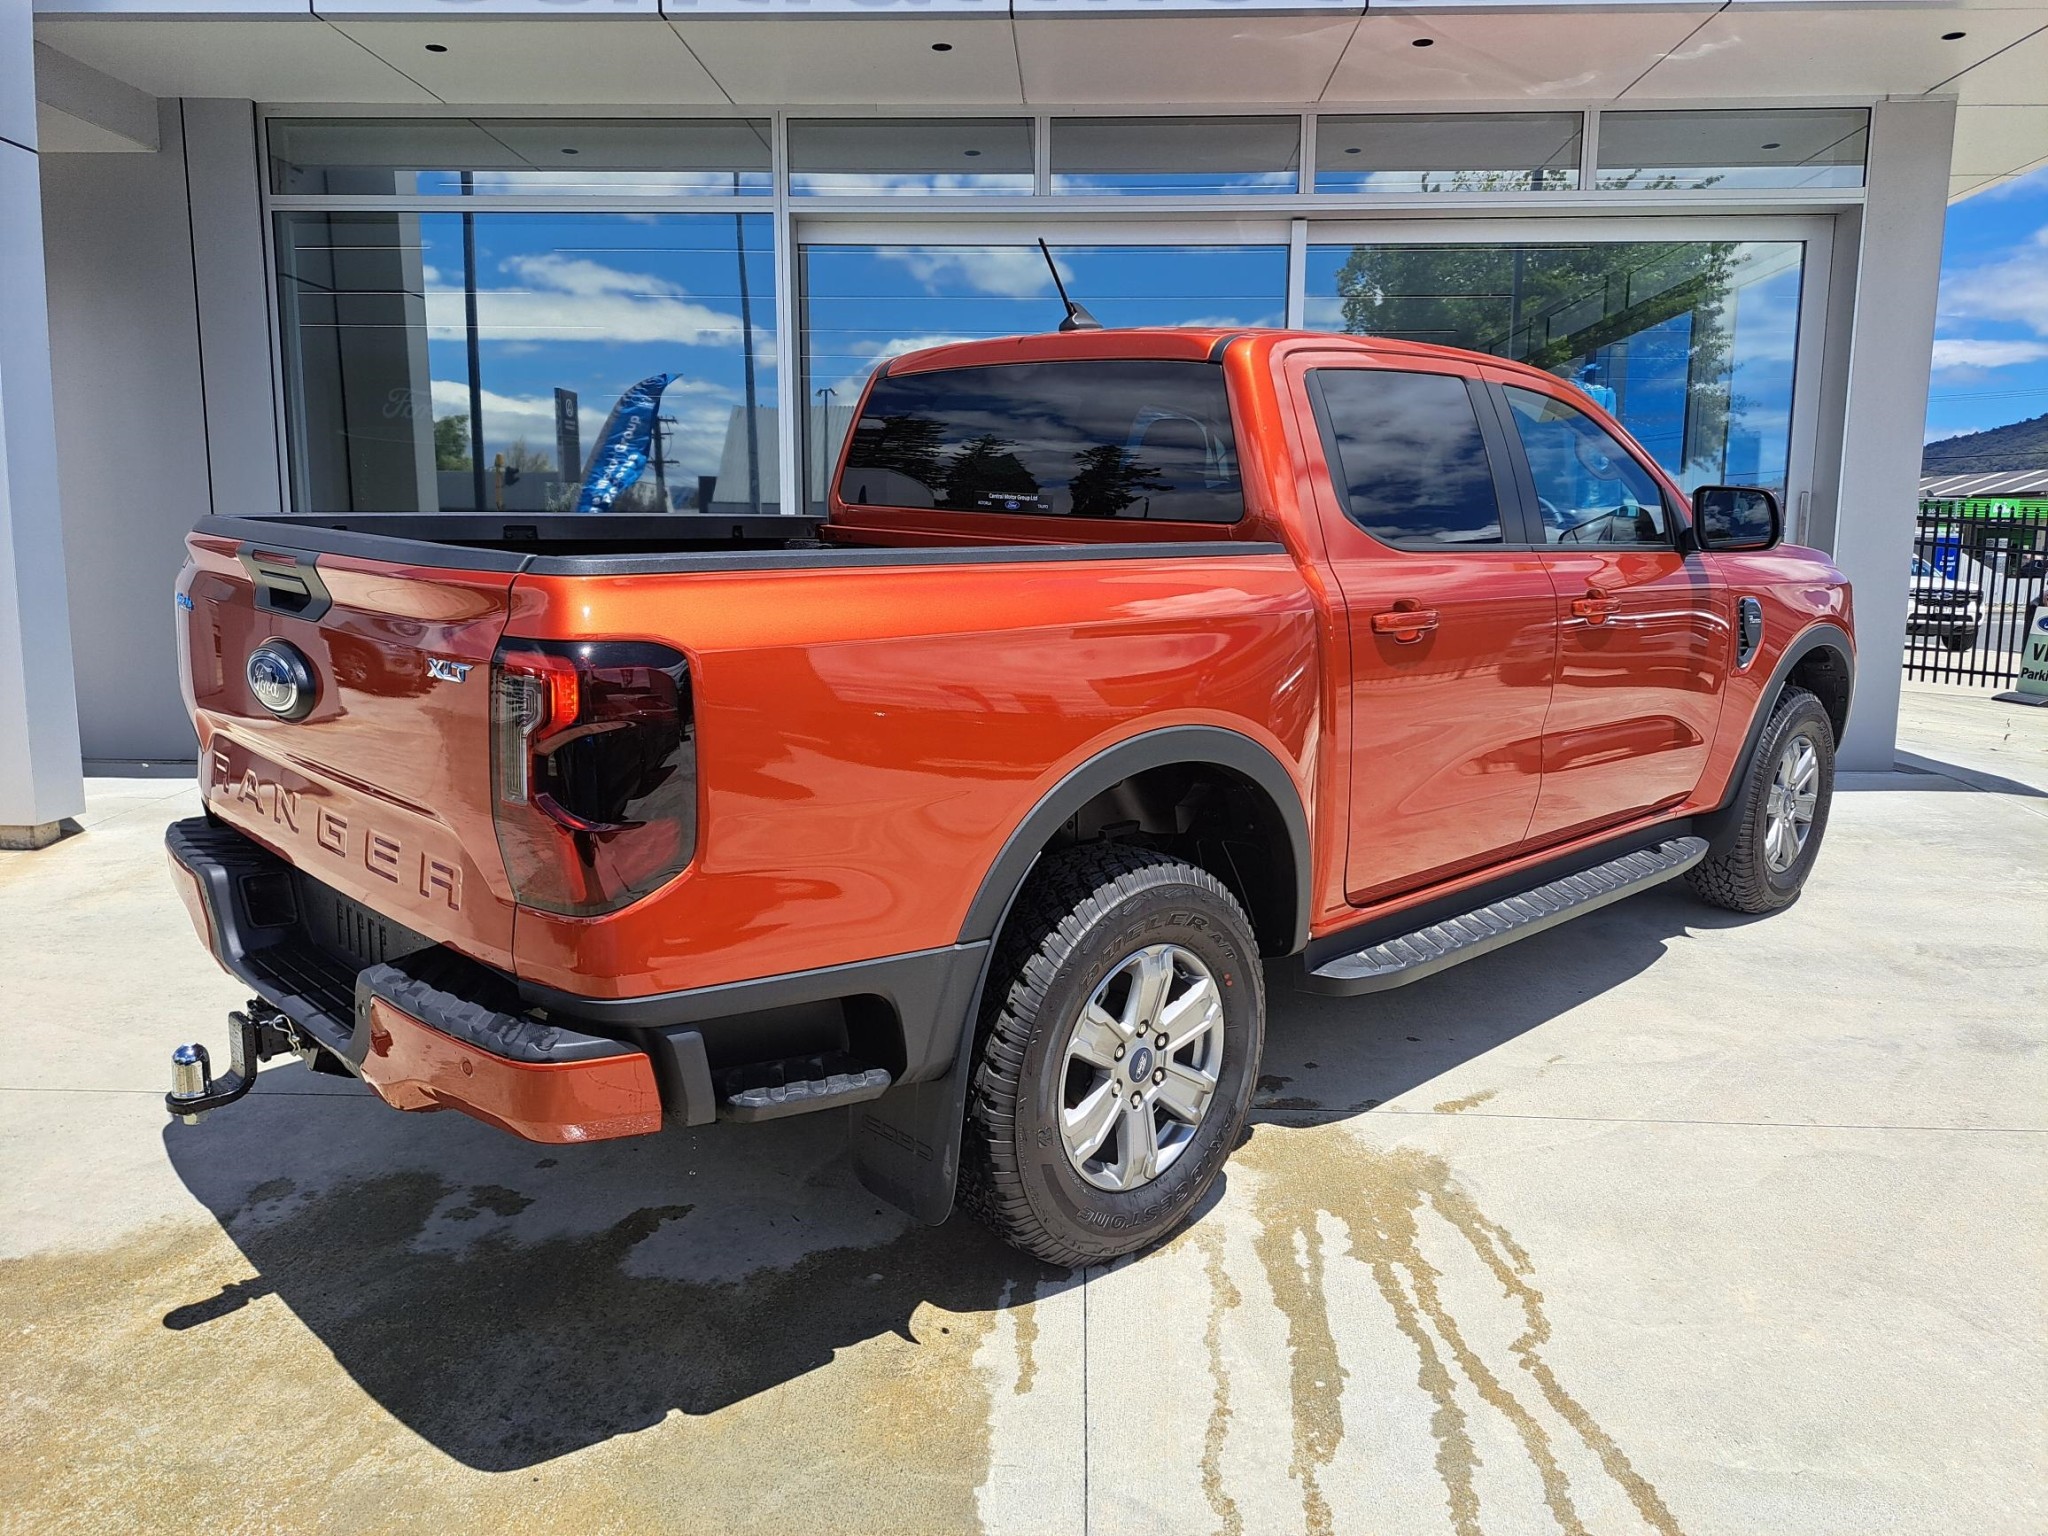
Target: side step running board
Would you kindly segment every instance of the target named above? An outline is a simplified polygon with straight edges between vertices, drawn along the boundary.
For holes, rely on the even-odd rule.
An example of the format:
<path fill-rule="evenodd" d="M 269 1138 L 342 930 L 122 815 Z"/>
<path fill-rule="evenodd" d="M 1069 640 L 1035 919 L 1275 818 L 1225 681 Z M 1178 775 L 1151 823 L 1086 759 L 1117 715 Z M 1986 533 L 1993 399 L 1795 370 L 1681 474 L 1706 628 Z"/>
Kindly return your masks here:
<path fill-rule="evenodd" d="M 864 1102 L 879 1097 L 893 1082 L 891 1073 L 882 1068 L 869 1066 L 844 1052 L 834 1052 L 735 1067 L 713 1072 L 719 1118 L 742 1122 L 755 1122 Z"/>
<path fill-rule="evenodd" d="M 1668 840 L 1654 848 L 1632 853 L 1332 960 L 1301 978 L 1302 989 L 1315 993 L 1350 995 L 1381 991 L 1408 984 L 1674 878 L 1700 862 L 1709 847 L 1705 838 L 1689 836 Z"/>

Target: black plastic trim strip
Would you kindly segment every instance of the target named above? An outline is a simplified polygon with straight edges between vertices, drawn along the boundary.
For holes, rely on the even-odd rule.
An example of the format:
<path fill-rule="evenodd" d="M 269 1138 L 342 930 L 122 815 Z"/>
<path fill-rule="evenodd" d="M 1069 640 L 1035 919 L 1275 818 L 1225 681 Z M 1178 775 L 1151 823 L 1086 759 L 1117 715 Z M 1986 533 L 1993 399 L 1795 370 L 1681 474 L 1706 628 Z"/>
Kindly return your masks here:
<path fill-rule="evenodd" d="M 297 554 L 332 554 L 370 560 L 516 575 L 525 569 L 533 557 L 529 554 L 443 545 L 428 539 L 392 533 L 367 533 L 303 522 L 288 523 L 280 519 L 232 517 L 200 519 L 193 530 L 198 535 L 226 538 Z"/>
<path fill-rule="evenodd" d="M 313 560 L 301 561 L 293 554 L 246 543 L 237 558 L 252 582 L 256 609 L 315 623 L 331 608 L 331 598 Z"/>
<path fill-rule="evenodd" d="M 1206 361 L 1213 364 L 1220 364 L 1229 347 L 1244 336 L 1246 332 L 1235 332 L 1218 338 L 1211 346 L 1206 357 Z"/>
<path fill-rule="evenodd" d="M 198 533 L 300 553 L 327 554 L 451 569 L 559 576 L 718 573 L 782 570 L 1059 563 L 1285 555 L 1282 544 L 1225 539 L 1146 542 L 945 547 L 705 551 L 674 554 L 605 554 L 549 555 L 469 547 L 420 538 L 303 523 L 288 528 L 289 540 L 279 539 L 279 524 L 266 518 L 207 518 L 195 525 Z"/>
<path fill-rule="evenodd" d="M 1248 736 L 1213 726 L 1176 726 L 1145 733 L 1115 744 L 1075 767 L 1048 791 L 1011 834 L 983 880 L 959 933 L 962 943 L 993 938 L 1000 919 L 1044 847 L 1060 827 L 1096 795 L 1136 773 L 1173 764 L 1211 764 L 1238 772 L 1260 787 L 1272 801 L 1286 827 L 1294 866 L 1294 914 L 1286 953 L 1300 949 L 1307 941 L 1308 914 L 1311 908 L 1311 857 L 1306 814 L 1299 792 L 1286 768 L 1269 750 Z"/>
<path fill-rule="evenodd" d="M 534 556 L 526 571 L 535 575 L 599 575 L 672 574 L 819 569 L 1060 563 L 1285 554 L 1284 545 L 1226 540 L 1193 540 L 1134 544 L 1084 544 L 850 549 L 834 550 L 753 551 L 677 556 Z"/>
<path fill-rule="evenodd" d="M 664 1030 L 803 1004 L 874 995 L 889 1003 L 897 1015 L 905 1050 L 905 1082 L 943 1073 L 953 1057 L 973 978 L 978 974 L 987 943 L 962 944 L 729 983 L 621 999 L 592 998 L 528 982 L 518 984 L 522 1000 L 568 1018 L 605 1029 Z"/>

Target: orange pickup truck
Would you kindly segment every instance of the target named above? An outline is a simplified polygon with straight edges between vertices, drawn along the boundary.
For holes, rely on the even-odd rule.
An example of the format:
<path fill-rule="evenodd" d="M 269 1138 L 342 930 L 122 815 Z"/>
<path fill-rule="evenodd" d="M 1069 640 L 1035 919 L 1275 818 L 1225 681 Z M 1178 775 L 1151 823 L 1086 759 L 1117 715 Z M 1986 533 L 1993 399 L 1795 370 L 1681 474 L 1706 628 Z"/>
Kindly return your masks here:
<path fill-rule="evenodd" d="M 1821 844 L 1854 667 L 1848 584 L 1821 553 L 1785 546 L 1768 492 L 1707 486 L 1687 497 L 1597 404 L 1557 377 L 1485 356 L 1371 338 L 1190 329 L 1076 332 L 934 347 L 879 368 L 851 425 L 824 517 L 301 515 L 202 522 L 175 594 L 206 814 L 168 829 L 171 866 L 204 943 L 256 996 L 232 1018 L 233 1069 L 216 1078 L 201 1046 L 174 1052 L 170 1113 L 190 1121 L 237 1098 L 271 1055 L 357 1077 L 397 1109 L 457 1109 L 534 1141 L 572 1142 L 848 1108 L 856 1169 L 870 1188 L 934 1223 L 960 1198 L 1017 1245 L 1067 1265 L 1133 1251 L 1176 1228 L 1210 1185 L 1241 1129 L 1258 1075 L 1269 985 L 1354 995 L 1395 987 L 1680 874 L 1707 900 L 1757 913 L 1794 900 Z"/>

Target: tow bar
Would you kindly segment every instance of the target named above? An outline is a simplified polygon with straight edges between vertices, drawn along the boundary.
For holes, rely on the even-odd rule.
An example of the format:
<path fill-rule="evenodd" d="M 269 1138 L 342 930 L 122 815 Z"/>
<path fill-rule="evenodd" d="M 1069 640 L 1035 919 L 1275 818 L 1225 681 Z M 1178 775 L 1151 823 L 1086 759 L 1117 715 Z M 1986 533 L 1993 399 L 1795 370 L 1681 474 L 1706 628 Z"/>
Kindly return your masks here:
<path fill-rule="evenodd" d="M 231 1070 L 217 1081 L 212 1077 L 209 1054 L 203 1044 L 187 1042 L 172 1051 L 172 1091 L 164 1098 L 168 1113 L 186 1125 L 197 1124 L 207 1113 L 237 1101 L 252 1089 L 259 1064 L 281 1054 L 296 1054 L 304 1058 L 318 1049 L 302 1041 L 287 1017 L 261 999 L 251 999 L 244 1010 L 229 1013 L 231 1032 Z"/>

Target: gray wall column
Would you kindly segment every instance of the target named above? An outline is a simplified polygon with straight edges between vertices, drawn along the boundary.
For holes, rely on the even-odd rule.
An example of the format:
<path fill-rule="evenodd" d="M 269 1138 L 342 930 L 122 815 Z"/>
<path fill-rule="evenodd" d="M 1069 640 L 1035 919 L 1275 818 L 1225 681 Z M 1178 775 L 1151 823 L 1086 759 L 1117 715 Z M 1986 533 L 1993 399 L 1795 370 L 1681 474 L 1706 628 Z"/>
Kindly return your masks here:
<path fill-rule="evenodd" d="M 1843 402 L 1832 543 L 1834 559 L 1854 585 L 1859 661 L 1855 702 L 1839 761 L 1844 770 L 1890 770 L 1894 759 L 1909 578 L 1938 292 L 1955 109 L 1953 102 L 1913 100 L 1877 103 L 1871 121 L 1869 164 Z"/>
<path fill-rule="evenodd" d="M 0 5 L 0 847 L 36 847 L 57 840 L 61 821 L 84 810 L 66 587 L 46 303 L 30 6 Z"/>

